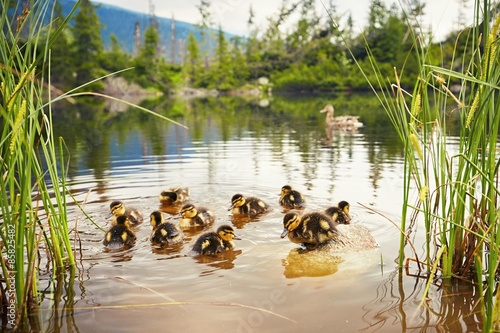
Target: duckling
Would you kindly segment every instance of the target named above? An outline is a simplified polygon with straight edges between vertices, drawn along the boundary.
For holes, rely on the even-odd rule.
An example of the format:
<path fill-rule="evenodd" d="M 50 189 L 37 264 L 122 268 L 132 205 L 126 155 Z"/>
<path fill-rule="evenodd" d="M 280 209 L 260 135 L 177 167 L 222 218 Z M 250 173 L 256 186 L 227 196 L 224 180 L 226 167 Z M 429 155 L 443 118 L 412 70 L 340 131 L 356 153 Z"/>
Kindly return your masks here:
<path fill-rule="evenodd" d="M 135 234 L 130 228 L 130 222 L 128 218 L 124 215 L 120 215 L 115 218 L 116 225 L 112 226 L 111 229 L 106 232 L 103 242 L 104 245 L 109 247 L 116 248 L 124 246 L 130 246 L 134 245 L 136 238 Z"/>
<path fill-rule="evenodd" d="M 350 224 L 351 220 L 350 213 L 349 215 L 350 204 L 346 201 L 340 201 L 337 206 L 333 206 L 326 209 L 325 212 L 327 215 L 331 217 L 334 222 L 340 224 Z"/>
<path fill-rule="evenodd" d="M 189 200 L 189 189 L 187 188 L 175 187 L 176 188 L 171 188 L 161 192 L 159 196 L 159 200 L 161 204 L 167 204 L 172 205 L 177 204 L 181 204 Z"/>
<path fill-rule="evenodd" d="M 235 194 L 231 200 L 231 205 L 228 210 L 231 210 L 233 215 L 243 214 L 247 214 L 251 216 L 254 216 L 268 211 L 269 207 L 266 203 L 259 199 L 254 197 L 245 197 L 241 194 Z"/>
<path fill-rule="evenodd" d="M 215 221 L 215 216 L 212 211 L 208 210 L 207 208 L 201 207 L 197 207 L 191 203 L 187 203 L 181 208 L 180 213 L 182 217 L 178 225 L 182 228 L 187 228 L 201 226 L 206 226 L 211 224 Z"/>
<path fill-rule="evenodd" d="M 138 209 L 134 208 L 125 208 L 125 206 L 122 201 L 113 201 L 110 205 L 110 210 L 112 215 L 116 217 L 121 215 L 125 215 L 128 219 L 130 222 L 132 226 L 136 226 L 142 223 L 143 222 L 143 218 L 142 214 Z M 113 221 L 113 224 L 115 224 L 115 221 Z"/>
<path fill-rule="evenodd" d="M 281 235 L 281 239 L 288 235 L 289 240 L 294 243 L 301 243 L 308 249 L 315 249 L 319 245 L 324 243 L 338 235 L 339 233 L 332 220 L 332 219 L 323 213 L 319 212 L 313 212 L 305 214 L 301 216 L 294 212 L 286 214 L 283 219 L 284 229 Z"/>
<path fill-rule="evenodd" d="M 301 193 L 295 190 L 293 190 L 291 186 L 287 185 L 286 185 L 281 188 L 281 192 L 279 201 L 280 205 L 286 208 L 293 209 L 293 208 L 300 209 L 305 208 L 306 203 L 304 198 Z"/>
<path fill-rule="evenodd" d="M 334 108 L 331 104 L 327 104 L 324 109 L 320 110 L 321 113 L 327 113 L 325 121 L 325 126 L 329 129 L 342 129 L 348 131 L 355 131 L 359 128 L 364 126 L 363 123 L 358 120 L 360 118 L 357 116 L 347 115 L 334 117 Z"/>
<path fill-rule="evenodd" d="M 152 243 L 163 244 L 175 244 L 180 242 L 184 239 L 184 235 L 182 231 L 177 226 L 172 223 L 165 221 L 163 214 L 159 211 L 153 211 L 150 216 L 150 223 L 153 229 L 152 230 L 151 237 L 150 239 Z"/>
<path fill-rule="evenodd" d="M 209 232 L 202 235 L 197 239 L 190 254 L 195 255 L 213 255 L 229 250 L 233 250 L 235 246 L 232 240 L 235 239 L 240 239 L 234 235 L 234 231 L 232 227 L 228 225 L 223 225 L 218 228 L 216 232 Z"/>

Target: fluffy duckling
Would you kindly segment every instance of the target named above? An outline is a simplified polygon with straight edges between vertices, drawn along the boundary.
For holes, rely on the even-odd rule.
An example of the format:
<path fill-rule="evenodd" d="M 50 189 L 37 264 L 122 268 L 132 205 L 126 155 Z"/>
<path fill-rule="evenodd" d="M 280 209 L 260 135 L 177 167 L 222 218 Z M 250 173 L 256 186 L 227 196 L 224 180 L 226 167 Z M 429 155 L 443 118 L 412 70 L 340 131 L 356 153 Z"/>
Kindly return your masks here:
<path fill-rule="evenodd" d="M 151 235 L 150 239 L 151 243 L 162 244 L 175 244 L 180 242 L 184 239 L 184 235 L 182 231 L 177 226 L 172 223 L 165 221 L 163 214 L 159 211 L 153 211 L 150 216 L 150 223 L 153 229 Z"/>
<path fill-rule="evenodd" d="M 110 205 L 110 210 L 112 215 L 116 217 L 123 215 L 127 217 L 127 218 L 130 222 L 132 226 L 136 226 L 142 223 L 143 221 L 143 216 L 141 212 L 137 209 L 135 208 L 125 208 L 124 202 L 120 201 L 113 201 Z M 113 222 L 114 226 L 116 218 Z"/>
<path fill-rule="evenodd" d="M 215 220 L 215 216 L 212 211 L 208 210 L 207 208 L 201 207 L 197 207 L 190 203 L 183 205 L 180 211 L 181 217 L 179 224 L 180 228 L 185 228 L 205 226 L 212 224 Z"/>
<path fill-rule="evenodd" d="M 116 225 L 113 225 L 110 230 L 107 231 L 104 238 L 103 243 L 106 246 L 114 248 L 118 248 L 124 246 L 130 246 L 134 245 L 136 238 L 135 234 L 130 228 L 130 222 L 128 218 L 124 215 L 120 215 L 115 218 Z"/>
<path fill-rule="evenodd" d="M 346 201 L 340 201 L 337 206 L 333 206 L 326 209 L 325 212 L 328 216 L 330 216 L 335 223 L 342 224 L 350 224 L 351 220 L 351 218 L 349 212 L 350 206 L 348 202 Z"/>
<path fill-rule="evenodd" d="M 279 202 L 279 204 L 285 208 L 294 209 L 300 209 L 305 208 L 306 203 L 304 198 L 301 193 L 295 190 L 293 190 L 291 186 L 287 185 L 286 185 L 281 188 L 281 192 Z"/>
<path fill-rule="evenodd" d="M 320 110 L 321 113 L 327 113 L 325 121 L 325 127 L 332 129 L 342 129 L 348 131 L 355 131 L 359 128 L 365 126 L 359 120 L 358 116 L 347 115 L 334 117 L 334 108 L 331 104 L 327 104 L 324 109 Z"/>
<path fill-rule="evenodd" d="M 289 240 L 294 243 L 301 243 L 308 249 L 313 249 L 333 238 L 339 234 L 339 232 L 335 226 L 331 218 L 323 213 L 319 212 L 313 212 L 305 214 L 301 216 L 294 212 L 286 214 L 283 219 L 284 230 L 281 235 L 281 239 L 288 235 Z"/>
<path fill-rule="evenodd" d="M 269 207 L 266 203 L 259 199 L 254 197 L 245 197 L 241 194 L 235 194 L 231 200 L 231 207 L 227 210 L 231 210 L 232 214 L 236 215 L 241 214 L 247 214 L 251 216 L 254 216 L 268 211 Z"/>
<path fill-rule="evenodd" d="M 225 251 L 234 249 L 233 239 L 240 239 L 234 235 L 234 231 L 232 227 L 228 225 L 223 225 L 218 228 L 216 232 L 209 232 L 202 235 L 197 239 L 190 254 L 195 255 L 214 255 Z"/>
<path fill-rule="evenodd" d="M 181 204 L 189 200 L 189 189 L 187 188 L 175 187 L 161 192 L 159 196 L 159 200 L 161 204 L 169 204 L 167 205 Z"/>

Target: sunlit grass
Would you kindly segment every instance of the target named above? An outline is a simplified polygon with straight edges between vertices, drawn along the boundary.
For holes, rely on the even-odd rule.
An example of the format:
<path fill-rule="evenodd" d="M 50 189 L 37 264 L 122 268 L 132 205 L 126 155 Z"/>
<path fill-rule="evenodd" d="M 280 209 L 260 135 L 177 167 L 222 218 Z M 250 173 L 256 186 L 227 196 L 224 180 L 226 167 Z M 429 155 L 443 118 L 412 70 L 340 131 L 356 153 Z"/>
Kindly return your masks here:
<path fill-rule="evenodd" d="M 500 244 L 498 170 L 500 164 L 498 138 L 500 123 L 500 113 L 498 109 L 498 99 L 500 75 L 498 40 L 500 16 L 489 18 L 492 8 L 491 1 L 475 1 L 475 27 L 463 32 L 468 44 L 463 54 L 455 54 L 455 59 L 461 59 L 461 72 L 433 64 L 437 62 L 429 53 L 429 44 L 424 41 L 425 35 L 414 32 L 414 55 L 419 59 L 420 73 L 418 80 L 410 91 L 401 86 L 400 79 L 404 69 L 395 69 L 393 83 L 385 81 L 375 60 L 371 57 L 372 70 L 377 76 L 377 81 L 371 83 L 374 91 L 392 122 L 404 146 L 404 181 L 400 249 L 398 260 L 400 267 L 407 265 L 405 251 L 410 233 L 425 232 L 424 257 L 410 262 L 417 262 L 422 275 L 428 278 L 426 293 L 434 277 L 444 279 L 461 278 L 477 284 L 482 295 L 481 309 L 484 333 L 500 329 L 498 299 L 495 295 L 499 273 L 499 248 Z M 460 134 L 458 138 L 449 137 L 448 121 L 452 113 L 460 113 Z M 487 22 L 493 18 L 493 25 L 480 25 L 483 19 Z M 457 150 L 451 150 L 451 141 L 456 142 Z M 423 224 L 425 228 L 414 228 L 418 224 Z M 450 88 L 453 83 L 459 90 Z"/>

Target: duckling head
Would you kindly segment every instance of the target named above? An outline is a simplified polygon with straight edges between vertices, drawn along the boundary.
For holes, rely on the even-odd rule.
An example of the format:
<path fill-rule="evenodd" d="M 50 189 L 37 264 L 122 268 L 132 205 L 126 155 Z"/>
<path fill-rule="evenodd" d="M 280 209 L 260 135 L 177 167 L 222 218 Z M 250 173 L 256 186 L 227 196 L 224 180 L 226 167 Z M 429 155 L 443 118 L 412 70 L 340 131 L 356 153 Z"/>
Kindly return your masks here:
<path fill-rule="evenodd" d="M 287 185 L 286 185 L 282 187 L 281 190 L 281 195 L 283 196 L 287 194 L 292 190 L 291 186 Z"/>
<path fill-rule="evenodd" d="M 196 207 L 192 204 L 186 204 L 181 208 L 180 213 L 181 215 L 186 218 L 192 218 L 196 216 L 197 215 L 197 211 Z"/>
<path fill-rule="evenodd" d="M 240 207 L 244 205 L 246 201 L 245 200 L 244 196 L 241 194 L 236 194 L 232 197 L 231 202 L 231 206 L 227 209 L 230 210 L 236 207 Z"/>
<path fill-rule="evenodd" d="M 350 209 L 350 204 L 346 201 L 340 201 L 338 204 L 338 206 L 343 212 L 348 214 Z"/>
<path fill-rule="evenodd" d="M 297 213 L 291 212 L 292 213 L 288 213 L 284 216 L 283 221 L 284 229 L 281 235 L 281 238 L 283 238 L 287 235 L 289 231 L 293 231 L 294 230 L 299 226 L 301 221 L 299 216 Z"/>
<path fill-rule="evenodd" d="M 127 227 L 128 229 L 130 226 L 130 222 L 128 218 L 124 215 L 118 215 L 120 216 L 116 216 L 115 223 L 116 221 L 116 225 L 123 225 Z"/>
<path fill-rule="evenodd" d="M 160 197 L 161 199 L 166 201 L 167 200 L 171 200 L 169 201 L 174 202 L 177 200 L 178 196 L 174 189 L 169 191 L 163 191 L 160 193 Z"/>
<path fill-rule="evenodd" d="M 113 201 L 110 205 L 110 210 L 112 215 L 117 216 L 126 214 L 125 213 L 125 207 L 122 201 Z"/>
<path fill-rule="evenodd" d="M 231 226 L 227 225 L 222 225 L 217 229 L 217 233 L 221 239 L 222 239 L 225 241 L 230 242 L 234 239 L 240 239 L 239 237 L 235 236 L 234 230 Z"/>
<path fill-rule="evenodd" d="M 162 213 L 159 211 L 155 211 L 151 213 L 150 218 L 150 223 L 154 230 L 155 229 L 159 226 L 158 225 L 164 222 L 164 218 Z"/>

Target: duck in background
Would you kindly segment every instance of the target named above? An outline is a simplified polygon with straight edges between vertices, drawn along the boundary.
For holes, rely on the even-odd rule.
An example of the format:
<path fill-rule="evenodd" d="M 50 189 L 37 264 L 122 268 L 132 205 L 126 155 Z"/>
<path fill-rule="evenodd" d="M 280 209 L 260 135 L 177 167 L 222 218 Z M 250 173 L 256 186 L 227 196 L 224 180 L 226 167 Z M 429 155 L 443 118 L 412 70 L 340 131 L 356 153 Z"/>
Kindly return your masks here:
<path fill-rule="evenodd" d="M 202 207 L 197 207 L 191 203 L 183 205 L 180 211 L 181 217 L 179 224 L 180 227 L 183 228 L 200 227 L 207 226 L 211 224 L 215 221 L 215 216 L 213 212 L 206 208 Z"/>
<path fill-rule="evenodd" d="M 120 215 L 114 219 L 115 223 L 106 233 L 103 242 L 103 244 L 109 248 L 114 249 L 121 248 L 125 246 L 132 247 L 135 243 L 136 237 L 134 233 L 130 228 L 131 224 L 128 218 L 124 215 Z"/>
<path fill-rule="evenodd" d="M 241 194 L 235 194 L 231 200 L 231 205 L 228 210 L 230 210 L 233 215 L 240 215 L 244 214 L 246 215 L 255 216 L 266 212 L 269 210 L 269 206 L 265 202 L 258 198 L 254 197 L 245 197 Z"/>
<path fill-rule="evenodd" d="M 283 207 L 289 209 L 302 209 L 306 207 L 306 202 L 304 197 L 299 191 L 293 190 L 291 186 L 286 185 L 281 188 L 281 192 L 279 200 L 279 204 Z"/>
<path fill-rule="evenodd" d="M 196 241 L 193 248 L 190 252 L 191 255 L 215 255 L 222 252 L 229 250 L 233 250 L 235 247 L 233 239 L 240 239 L 235 236 L 234 230 L 231 226 L 227 225 L 223 225 L 218 228 L 216 232 L 208 232 L 200 236 Z"/>
<path fill-rule="evenodd" d="M 112 215 L 114 215 L 115 219 L 113 221 L 113 225 L 116 222 L 116 217 L 124 215 L 129 221 L 132 227 L 139 225 L 143 222 L 143 216 L 141 212 L 137 208 L 129 207 L 126 208 L 122 201 L 113 201 L 110 205 L 110 211 Z"/>
<path fill-rule="evenodd" d="M 150 216 L 150 223 L 152 227 L 152 231 L 150 239 L 151 243 L 158 244 L 167 244 L 169 245 L 176 244 L 183 241 L 184 237 L 182 230 L 177 226 L 172 223 L 165 221 L 163 214 L 159 211 L 153 211 Z"/>
<path fill-rule="evenodd" d="M 360 118 L 357 116 L 347 115 L 334 117 L 334 108 L 331 104 L 327 104 L 320 112 L 322 113 L 326 113 L 325 123 L 325 127 L 327 131 L 337 129 L 335 130 L 352 131 L 357 131 L 359 128 L 364 126 L 363 123 L 358 120 Z"/>
<path fill-rule="evenodd" d="M 172 188 L 162 191 L 159 196 L 159 200 L 162 205 L 178 205 L 183 204 L 189 200 L 189 188 L 176 187 Z"/>
<path fill-rule="evenodd" d="M 350 224 L 351 222 L 351 217 L 349 213 L 350 208 L 350 204 L 346 201 L 340 201 L 337 206 L 333 206 L 326 209 L 325 210 L 325 214 L 332 218 L 333 221 L 338 224 Z"/>
<path fill-rule="evenodd" d="M 284 229 L 281 235 L 281 239 L 287 236 L 291 242 L 304 245 L 308 250 L 315 249 L 321 244 L 323 244 L 332 239 L 340 234 L 331 218 L 322 212 L 313 212 L 307 213 L 301 216 L 294 212 L 285 214 L 283 220 Z"/>

